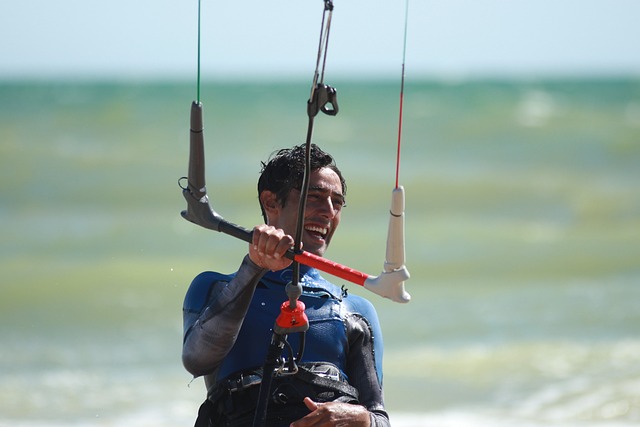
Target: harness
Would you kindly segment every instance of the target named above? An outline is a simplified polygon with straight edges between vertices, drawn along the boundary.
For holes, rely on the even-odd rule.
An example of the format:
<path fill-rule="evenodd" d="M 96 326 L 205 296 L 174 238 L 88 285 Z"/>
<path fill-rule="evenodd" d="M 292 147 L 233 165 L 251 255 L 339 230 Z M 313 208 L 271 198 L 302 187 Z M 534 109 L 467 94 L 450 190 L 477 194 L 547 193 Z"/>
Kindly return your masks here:
<path fill-rule="evenodd" d="M 348 383 L 337 367 L 329 363 L 300 363 L 296 373 L 276 373 L 272 379 L 272 384 L 269 396 L 267 422 L 269 426 L 286 426 L 310 413 L 302 401 L 307 396 L 317 402 L 337 401 L 358 404 L 358 391 Z M 201 405 L 195 427 L 238 427 L 250 425 L 257 407 L 259 391 L 262 378 L 262 368 L 234 374 L 217 384 L 208 394 L 207 400 Z"/>

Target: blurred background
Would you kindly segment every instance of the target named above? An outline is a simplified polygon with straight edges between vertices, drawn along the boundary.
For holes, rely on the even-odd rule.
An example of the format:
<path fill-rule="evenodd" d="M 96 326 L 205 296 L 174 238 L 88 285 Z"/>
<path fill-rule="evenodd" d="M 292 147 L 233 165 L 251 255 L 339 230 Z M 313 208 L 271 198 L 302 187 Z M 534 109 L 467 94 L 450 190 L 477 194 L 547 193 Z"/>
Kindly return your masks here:
<path fill-rule="evenodd" d="M 385 340 L 385 396 L 394 426 L 632 426 L 640 421 L 640 54 L 639 3 L 631 0 L 539 1 L 411 1 L 406 56 L 407 75 L 400 182 L 406 189 L 406 247 L 411 303 L 400 306 L 348 283 L 349 291 L 368 297 L 378 309 Z M 197 97 L 197 2 L 116 0 L 98 5 L 73 0 L 35 1 L 0 5 L 0 287 L 0 426 L 191 426 L 205 393 L 201 379 L 193 380 L 181 366 L 181 304 L 190 280 L 203 270 L 235 271 L 247 248 L 243 242 L 195 226 L 179 217 L 185 205 L 177 180 L 187 174 L 190 103 Z M 307 124 L 306 107 L 315 60 L 323 1 L 217 3 L 202 1 L 202 76 L 208 189 L 215 209 L 229 220 L 250 228 L 261 219 L 254 189 L 261 161 L 278 148 L 304 142 Z M 348 206 L 327 257 L 376 276 L 382 269 L 391 190 L 395 183 L 395 159 L 405 3 L 336 2 L 325 81 L 338 89 L 339 115 L 317 117 L 313 140 L 335 156 L 348 181 Z"/>

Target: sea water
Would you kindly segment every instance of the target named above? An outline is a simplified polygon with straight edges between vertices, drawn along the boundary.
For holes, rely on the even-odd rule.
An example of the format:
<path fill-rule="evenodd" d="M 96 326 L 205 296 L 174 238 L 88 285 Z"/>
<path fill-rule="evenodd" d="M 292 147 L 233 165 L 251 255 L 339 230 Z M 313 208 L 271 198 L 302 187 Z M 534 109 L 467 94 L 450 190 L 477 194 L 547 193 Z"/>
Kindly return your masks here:
<path fill-rule="evenodd" d="M 384 333 L 384 378 L 386 403 L 394 426 L 632 426 L 640 420 L 640 80 L 564 80 L 538 81 L 412 81 L 407 83 L 399 181 L 406 189 L 406 262 L 412 278 L 405 284 L 413 299 L 405 305 L 385 300 L 352 284 L 348 291 L 368 297 L 377 308 Z M 197 93 L 193 83 L 125 82 L 4 82 L 0 91 L 0 426 L 191 426 L 205 391 L 201 379 L 192 379 L 181 366 L 181 303 L 191 279 L 203 270 L 235 271 L 247 244 L 185 222 L 179 212 L 186 207 L 177 180 L 187 173 L 190 105 Z M 339 113 L 335 118 L 320 114 L 315 120 L 313 140 L 335 156 L 348 181 L 347 207 L 327 257 L 375 276 L 382 270 L 390 199 L 395 180 L 399 88 L 395 81 L 337 82 Z M 261 163 L 277 148 L 305 142 L 307 83 L 214 83 L 203 84 L 207 186 L 214 209 L 229 220 L 249 228 L 261 220 L 254 187 Z"/>

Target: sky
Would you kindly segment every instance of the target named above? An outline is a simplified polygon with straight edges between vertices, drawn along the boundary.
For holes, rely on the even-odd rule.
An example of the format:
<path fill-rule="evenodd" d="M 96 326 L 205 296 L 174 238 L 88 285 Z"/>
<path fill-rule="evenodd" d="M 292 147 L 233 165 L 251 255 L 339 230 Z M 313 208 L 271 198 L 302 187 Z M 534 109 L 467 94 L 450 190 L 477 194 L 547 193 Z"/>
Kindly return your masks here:
<path fill-rule="evenodd" d="M 518 76 L 531 77 L 547 76 L 640 75 L 640 0 L 410 0 L 407 31 L 406 64 L 407 78 L 433 77 L 458 78 Z M 197 71 L 197 24 L 198 0 L 119 0 L 99 1 L 77 0 L 4 0 L 0 5 L 0 79 L 30 78 L 139 79 L 193 79 Z M 224 1 L 202 0 L 201 68 L 203 78 L 287 78 L 313 76 L 324 2 L 320 0 L 244 0 Z M 343 77 L 399 76 L 403 60 L 405 0 L 333 0 L 334 4 L 327 62 L 327 74 Z"/>

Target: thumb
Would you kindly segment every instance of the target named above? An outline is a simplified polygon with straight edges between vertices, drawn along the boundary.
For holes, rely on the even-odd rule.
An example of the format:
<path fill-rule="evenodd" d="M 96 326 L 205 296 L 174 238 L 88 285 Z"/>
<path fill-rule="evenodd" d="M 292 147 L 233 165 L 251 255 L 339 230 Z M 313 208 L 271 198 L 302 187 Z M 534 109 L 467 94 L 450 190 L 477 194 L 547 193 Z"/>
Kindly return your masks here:
<path fill-rule="evenodd" d="M 318 404 L 308 397 L 305 397 L 304 399 L 304 403 L 308 409 L 312 412 L 316 410 L 318 408 Z"/>

